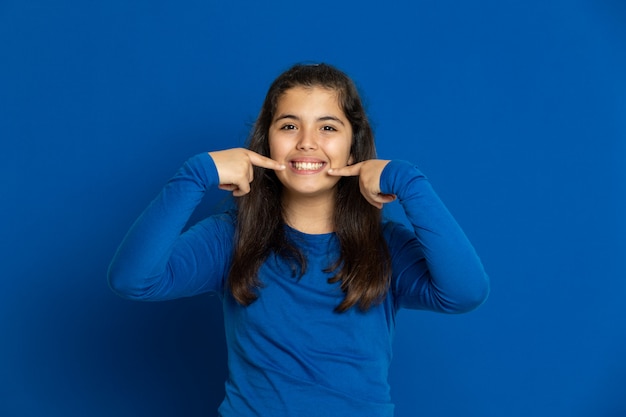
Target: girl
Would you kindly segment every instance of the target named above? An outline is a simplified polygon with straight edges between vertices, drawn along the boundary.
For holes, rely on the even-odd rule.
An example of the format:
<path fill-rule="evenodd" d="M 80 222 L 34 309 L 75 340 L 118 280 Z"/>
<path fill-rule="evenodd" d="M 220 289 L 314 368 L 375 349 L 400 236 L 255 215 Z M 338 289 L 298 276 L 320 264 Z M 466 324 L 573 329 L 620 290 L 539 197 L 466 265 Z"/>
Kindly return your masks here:
<path fill-rule="evenodd" d="M 232 149 L 201 154 L 189 159 L 134 224 L 117 251 L 109 270 L 109 282 L 114 291 L 127 298 L 142 300 L 163 300 L 209 292 L 217 293 L 223 302 L 229 373 L 225 398 L 219 409 L 219 416 L 393 416 L 393 405 L 387 380 L 395 318 L 399 308 L 424 309 L 450 313 L 466 312 L 479 306 L 488 294 L 488 279 L 471 244 L 431 187 L 424 175 L 409 162 L 376 160 L 373 135 L 356 88 L 346 74 L 326 64 L 296 65 L 281 75 L 271 85 L 251 135 L 248 149 Z M 235 212 L 208 217 L 181 235 L 181 231 L 207 189 L 218 186 L 237 196 Z M 398 223 L 381 221 L 380 207 L 397 198 L 414 228 L 410 230 Z"/>

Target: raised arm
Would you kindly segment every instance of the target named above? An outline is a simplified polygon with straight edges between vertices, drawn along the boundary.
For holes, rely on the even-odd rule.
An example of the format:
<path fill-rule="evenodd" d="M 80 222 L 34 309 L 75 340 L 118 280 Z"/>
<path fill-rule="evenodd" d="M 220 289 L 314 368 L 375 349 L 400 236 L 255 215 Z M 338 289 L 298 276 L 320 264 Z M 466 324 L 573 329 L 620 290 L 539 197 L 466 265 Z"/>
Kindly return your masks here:
<path fill-rule="evenodd" d="M 486 299 L 489 291 L 489 280 L 473 247 L 462 230 L 419 169 L 405 161 L 386 161 L 372 160 L 334 171 L 333 175 L 359 175 L 362 193 L 370 203 L 380 208 L 385 203 L 398 198 L 414 230 L 409 230 L 398 224 L 388 224 L 385 231 L 392 257 L 393 276 L 392 289 L 397 307 L 431 310 L 450 313 L 461 313 L 474 309 Z"/>
<path fill-rule="evenodd" d="M 394 266 L 397 270 L 394 284 L 398 306 L 407 308 L 426 309 L 449 313 L 460 313 L 470 311 L 484 302 L 489 292 L 489 281 L 482 264 L 473 247 L 460 227 L 433 189 L 429 181 L 416 167 L 405 161 L 392 161 L 386 166 L 381 178 L 381 188 L 383 192 L 396 194 L 413 228 L 413 236 L 409 235 L 400 228 L 391 232 L 390 245 L 394 253 Z"/>
<path fill-rule="evenodd" d="M 233 222 L 229 215 L 213 216 L 204 220 L 181 235 L 182 230 L 196 207 L 202 199 L 207 189 L 218 186 L 231 191 L 237 195 L 242 195 L 253 179 L 250 173 L 252 165 L 271 166 L 281 170 L 279 163 L 244 149 L 232 149 L 208 154 L 200 154 L 191 158 L 185 163 L 135 222 L 120 245 L 109 267 L 108 278 L 111 288 L 118 294 L 127 298 L 142 300 L 161 300 L 189 296 L 210 291 L 223 292 L 223 283 L 230 265 L 234 232 Z"/>

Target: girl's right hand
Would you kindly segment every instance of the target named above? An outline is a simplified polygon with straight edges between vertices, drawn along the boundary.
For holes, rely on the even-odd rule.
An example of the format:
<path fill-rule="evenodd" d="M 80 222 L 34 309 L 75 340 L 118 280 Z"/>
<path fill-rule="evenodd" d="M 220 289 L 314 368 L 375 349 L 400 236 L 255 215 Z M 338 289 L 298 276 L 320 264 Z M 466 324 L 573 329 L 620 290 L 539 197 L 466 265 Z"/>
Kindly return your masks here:
<path fill-rule="evenodd" d="M 247 194 L 250 190 L 250 184 L 253 180 L 253 167 L 256 166 L 269 169 L 278 170 L 284 170 L 285 166 L 269 158 L 247 149 L 241 148 L 235 148 L 226 150 L 211 152 L 208 153 L 213 160 L 217 169 L 219 177 L 219 188 L 228 191 L 232 191 L 234 197 L 238 197 Z"/>

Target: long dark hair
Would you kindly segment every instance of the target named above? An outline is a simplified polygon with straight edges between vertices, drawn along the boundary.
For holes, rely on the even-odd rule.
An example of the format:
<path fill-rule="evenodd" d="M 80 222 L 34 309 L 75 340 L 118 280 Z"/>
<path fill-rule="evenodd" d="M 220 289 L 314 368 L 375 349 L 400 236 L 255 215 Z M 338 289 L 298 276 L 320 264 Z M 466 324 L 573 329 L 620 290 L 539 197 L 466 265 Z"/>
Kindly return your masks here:
<path fill-rule="evenodd" d="M 345 297 L 335 310 L 342 313 L 357 304 L 363 311 L 384 299 L 389 286 L 391 270 L 389 252 L 382 234 L 380 210 L 369 204 L 360 193 L 357 177 L 342 177 L 336 187 L 336 203 L 333 218 L 334 230 L 340 244 L 340 255 L 334 264 L 328 266 L 326 272 L 335 272 L 329 283 L 339 282 Z M 233 296 L 240 304 L 247 306 L 259 297 L 257 291 L 263 284 L 258 277 L 258 270 L 272 251 L 291 263 L 294 275 L 303 275 L 307 266 L 306 258 L 286 235 L 281 199 L 282 185 L 273 171 L 255 167 L 253 184 L 249 193 L 237 200 L 237 227 L 233 261 L 227 282 Z M 280 98 L 288 90 L 295 87 L 321 87 L 331 89 L 337 93 L 339 104 L 352 127 L 353 135 L 350 155 L 355 163 L 376 157 L 373 133 L 355 85 L 345 73 L 327 64 L 304 65 L 298 64 L 281 74 L 271 85 L 249 138 L 248 148 L 264 156 L 270 156 L 268 134 Z"/>

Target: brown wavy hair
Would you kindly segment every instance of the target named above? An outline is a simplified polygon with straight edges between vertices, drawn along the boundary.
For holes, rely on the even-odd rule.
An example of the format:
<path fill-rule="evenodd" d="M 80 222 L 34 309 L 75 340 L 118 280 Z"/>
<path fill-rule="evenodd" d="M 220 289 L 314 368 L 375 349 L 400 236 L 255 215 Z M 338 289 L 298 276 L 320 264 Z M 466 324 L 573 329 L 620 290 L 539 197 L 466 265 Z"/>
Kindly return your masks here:
<path fill-rule="evenodd" d="M 362 311 L 383 300 L 388 290 L 391 272 L 389 252 L 382 231 L 380 210 L 369 204 L 360 193 L 357 177 L 342 177 L 336 186 L 336 203 L 333 217 L 334 231 L 338 239 L 340 248 L 339 258 L 324 271 L 335 273 L 328 281 L 332 283 L 339 282 L 345 298 L 334 310 L 343 313 L 357 304 Z M 284 258 L 291 266 L 293 276 L 302 276 L 307 268 L 307 259 L 285 233 L 285 225 L 281 200 L 282 185 L 272 170 L 254 167 L 254 180 L 249 193 L 237 199 L 237 222 L 234 255 L 228 279 L 228 285 L 233 296 L 240 304 L 247 306 L 258 298 L 258 291 L 263 284 L 258 277 L 258 269 L 272 252 Z M 339 104 L 352 127 L 353 132 L 351 154 L 354 163 L 375 158 L 376 154 L 373 133 L 356 87 L 351 79 L 343 72 L 327 64 L 304 65 L 299 63 L 282 74 L 271 84 L 248 140 L 248 148 L 264 156 L 270 156 L 268 134 L 279 100 L 286 91 L 295 87 L 320 87 L 331 89 L 337 93 Z"/>

